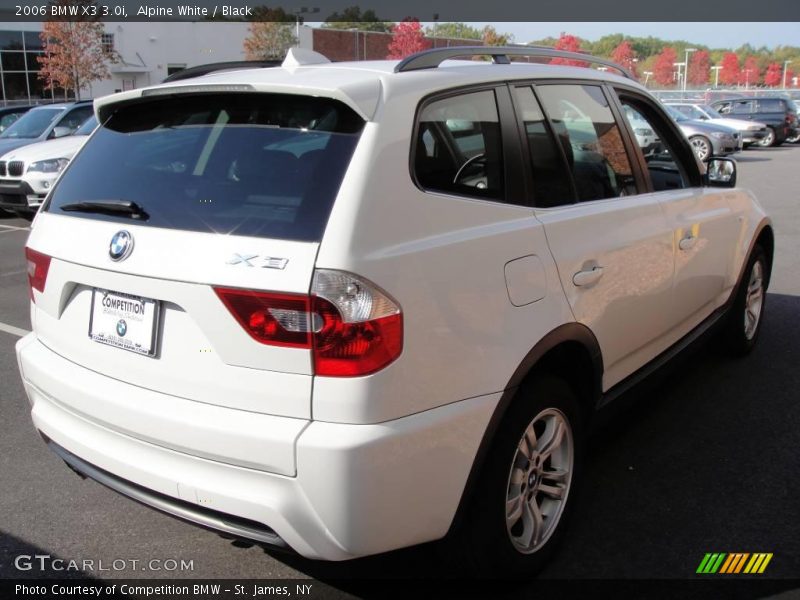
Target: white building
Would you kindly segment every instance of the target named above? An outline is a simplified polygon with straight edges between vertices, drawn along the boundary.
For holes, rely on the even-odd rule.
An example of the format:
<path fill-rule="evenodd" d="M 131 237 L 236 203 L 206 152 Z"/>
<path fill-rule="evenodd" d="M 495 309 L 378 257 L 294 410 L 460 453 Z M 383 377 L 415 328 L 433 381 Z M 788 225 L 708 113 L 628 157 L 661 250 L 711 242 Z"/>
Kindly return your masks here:
<path fill-rule="evenodd" d="M 244 60 L 243 43 L 248 34 L 248 22 L 201 21 L 197 22 L 174 21 L 170 22 L 104 22 L 103 48 L 117 57 L 118 63 L 109 63 L 110 79 L 94 82 L 82 90 L 82 97 L 86 98 L 103 96 L 114 92 L 156 84 L 175 71 L 195 65 L 217 62 Z M 0 22 L 0 88 L 2 105 L 64 99 L 64 91 L 47 89 L 36 75 L 39 69 L 36 57 L 44 52 L 38 35 L 43 30 L 40 22 L 20 23 Z M 311 30 L 307 27 L 300 27 L 300 42 L 302 47 L 311 47 Z"/>

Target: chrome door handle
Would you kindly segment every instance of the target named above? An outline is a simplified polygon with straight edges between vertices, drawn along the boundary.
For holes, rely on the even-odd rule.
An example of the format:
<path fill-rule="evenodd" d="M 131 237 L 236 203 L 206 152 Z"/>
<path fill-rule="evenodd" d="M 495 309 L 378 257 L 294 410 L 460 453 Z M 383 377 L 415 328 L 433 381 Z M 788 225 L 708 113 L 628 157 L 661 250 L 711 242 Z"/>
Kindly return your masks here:
<path fill-rule="evenodd" d="M 598 281 L 603 276 L 603 267 L 597 266 L 589 270 L 585 270 L 575 273 L 572 279 L 575 286 L 588 286 Z"/>
<path fill-rule="evenodd" d="M 679 248 L 682 250 L 687 251 L 694 247 L 697 241 L 697 236 L 687 236 L 680 240 L 679 244 Z"/>

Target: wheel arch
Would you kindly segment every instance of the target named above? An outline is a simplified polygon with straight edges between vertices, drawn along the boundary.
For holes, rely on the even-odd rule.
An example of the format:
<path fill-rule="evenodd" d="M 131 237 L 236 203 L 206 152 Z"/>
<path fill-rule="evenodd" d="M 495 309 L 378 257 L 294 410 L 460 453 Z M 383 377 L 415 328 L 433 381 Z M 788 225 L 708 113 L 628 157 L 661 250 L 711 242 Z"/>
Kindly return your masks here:
<path fill-rule="evenodd" d="M 544 336 L 528 353 L 520 363 L 506 386 L 487 426 L 477 452 L 449 531 L 453 531 L 462 522 L 472 497 L 487 455 L 499 426 L 513 402 L 522 397 L 519 392 L 525 389 L 526 382 L 543 373 L 554 374 L 562 378 L 571 387 L 578 398 L 583 411 L 583 415 L 587 421 L 597 408 L 602 392 L 603 361 L 599 343 L 590 329 L 582 324 L 573 322 L 561 325 Z"/>

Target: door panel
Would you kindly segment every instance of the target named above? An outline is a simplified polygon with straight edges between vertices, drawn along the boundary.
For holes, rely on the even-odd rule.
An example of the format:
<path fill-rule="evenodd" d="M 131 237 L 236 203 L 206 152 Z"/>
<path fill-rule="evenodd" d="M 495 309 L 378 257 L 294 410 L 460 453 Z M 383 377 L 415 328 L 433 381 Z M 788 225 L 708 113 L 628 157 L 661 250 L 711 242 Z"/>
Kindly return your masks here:
<path fill-rule="evenodd" d="M 670 307 L 672 295 L 673 261 L 672 232 L 658 202 L 651 194 L 569 206 L 557 209 L 537 210 L 537 215 L 544 225 L 550 247 L 557 264 L 563 288 L 576 320 L 590 328 L 597 338 L 601 348 L 605 369 L 603 385 L 606 390 L 667 348 L 662 341 L 670 326 Z M 593 283 L 578 285 L 587 275 L 575 276 L 598 268 L 602 268 L 602 275 Z"/>

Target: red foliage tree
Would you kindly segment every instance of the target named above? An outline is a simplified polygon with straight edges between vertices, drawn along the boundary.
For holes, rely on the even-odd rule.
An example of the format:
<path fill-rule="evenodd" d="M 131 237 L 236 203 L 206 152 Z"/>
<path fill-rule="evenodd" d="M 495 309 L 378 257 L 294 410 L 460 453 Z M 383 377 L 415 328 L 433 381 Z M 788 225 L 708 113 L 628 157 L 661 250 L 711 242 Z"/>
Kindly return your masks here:
<path fill-rule="evenodd" d="M 710 75 L 710 53 L 704 50 L 700 50 L 690 55 L 688 74 L 688 83 L 694 85 L 702 86 L 709 83 Z"/>
<path fill-rule="evenodd" d="M 783 73 L 780 63 L 774 62 L 768 65 L 764 78 L 765 85 L 772 87 L 776 87 L 782 84 L 782 79 Z"/>
<path fill-rule="evenodd" d="M 719 81 L 724 85 L 734 85 L 738 83 L 740 76 L 739 58 L 734 52 L 728 52 L 723 55 L 721 63 L 721 68 L 719 74 Z"/>
<path fill-rule="evenodd" d="M 611 52 L 611 59 L 618 64 L 626 68 L 633 73 L 634 76 L 638 78 L 638 75 L 636 69 L 636 56 L 630 41 L 624 40 Z"/>
<path fill-rule="evenodd" d="M 581 51 L 581 40 L 577 37 L 566 33 L 562 33 L 555 45 L 555 49 L 571 52 L 580 53 Z M 550 64 L 573 66 L 586 67 L 590 64 L 584 61 L 561 58 L 555 58 L 550 61 Z"/>
<path fill-rule="evenodd" d="M 757 85 L 760 80 L 760 71 L 757 60 L 754 56 L 748 56 L 740 73 L 739 82 L 740 84 L 744 84 L 750 86 Z"/>
<path fill-rule="evenodd" d="M 414 18 L 407 18 L 395 25 L 392 30 L 392 38 L 388 47 L 389 53 L 387 59 L 401 59 L 412 54 L 425 50 L 429 47 L 429 42 L 425 39 L 420 22 Z"/>
<path fill-rule="evenodd" d="M 675 49 L 671 47 L 665 47 L 661 53 L 657 57 L 653 69 L 653 77 L 658 84 L 665 87 L 674 85 L 675 81 L 675 67 L 674 65 L 677 61 L 677 53 Z"/>
<path fill-rule="evenodd" d="M 104 52 L 102 44 L 103 25 L 96 18 L 79 21 L 65 19 L 44 21 L 41 37 L 45 54 L 36 58 L 40 65 L 39 77 L 47 87 L 60 87 L 74 91 L 76 99 L 80 99 L 81 90 L 95 81 L 110 77 L 107 62 L 114 62 L 117 58 Z M 55 0 L 53 6 L 76 7 L 81 11 L 85 8 L 91 13 L 92 9 L 99 15 L 100 11 L 92 0 Z"/>

